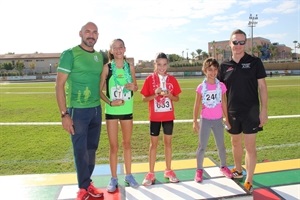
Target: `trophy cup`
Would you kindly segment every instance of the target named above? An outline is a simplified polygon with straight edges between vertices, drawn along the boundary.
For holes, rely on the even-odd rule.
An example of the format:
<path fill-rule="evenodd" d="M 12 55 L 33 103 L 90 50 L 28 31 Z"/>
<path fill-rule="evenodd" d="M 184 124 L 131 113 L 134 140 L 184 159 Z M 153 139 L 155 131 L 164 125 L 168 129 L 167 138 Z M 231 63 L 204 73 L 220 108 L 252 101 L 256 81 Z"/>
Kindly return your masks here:
<path fill-rule="evenodd" d="M 166 94 L 167 94 L 168 90 L 167 92 L 166 83 L 166 77 L 163 77 L 161 80 L 161 90 L 162 88 L 160 95 L 162 95 L 162 96 Z"/>

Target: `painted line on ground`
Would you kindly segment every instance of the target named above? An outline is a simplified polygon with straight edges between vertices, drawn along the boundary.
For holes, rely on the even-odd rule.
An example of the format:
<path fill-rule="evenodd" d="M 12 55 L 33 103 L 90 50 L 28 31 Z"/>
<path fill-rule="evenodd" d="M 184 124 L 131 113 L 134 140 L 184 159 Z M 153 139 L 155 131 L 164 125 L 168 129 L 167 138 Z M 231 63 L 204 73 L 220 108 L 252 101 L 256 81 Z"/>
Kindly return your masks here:
<path fill-rule="evenodd" d="M 74 161 L 71 155 L 69 158 L 57 160 L 4 160 L 0 161 L 0 164 L 4 164 L 21 163 L 67 163 L 74 162 Z M 268 146 L 257 147 L 257 151 L 261 150 L 272 149 L 282 149 L 290 147 L 295 147 L 299 146 L 300 148 L 300 143 L 291 143 L 289 144 L 274 145 Z M 173 153 L 172 157 L 181 157 L 185 155 L 186 156 L 195 156 L 195 152 L 193 151 L 194 152 L 180 153 Z M 139 161 L 143 161 L 146 159 L 148 159 L 148 155 L 144 155 L 140 156 L 133 156 L 131 160 L 135 160 L 135 162 Z M 206 156 L 211 155 L 218 155 L 218 151 L 208 151 L 204 153 Z M 109 161 L 108 157 L 100 157 L 96 159 L 100 161 L 104 161 L 108 162 Z M 119 156 L 118 158 L 119 162 L 123 162 L 123 156 Z M 165 155 L 157 155 L 157 158 L 165 158 Z M 229 153 L 233 150 L 228 148 L 225 151 Z"/>
<path fill-rule="evenodd" d="M 23 126 L 26 125 L 42 126 L 43 125 L 47 126 L 50 125 L 61 125 L 61 122 L 0 122 L 0 126 L 4 126 L 19 125 Z M 300 116 L 300 115 L 282 115 L 278 116 L 269 116 L 268 119 L 275 119 L 292 118 L 299 118 Z M 186 120 L 174 120 L 175 123 L 188 123 L 193 122 L 193 119 L 190 119 Z M 149 121 L 133 121 L 133 124 L 149 124 Z M 102 125 L 104 125 L 106 124 L 104 120 L 102 123 Z"/>
<path fill-rule="evenodd" d="M 1 91 L 0 94 L 7 95 L 11 95 L 18 94 L 22 95 L 35 94 L 55 94 L 55 91 L 51 92 L 9 92 L 9 91 L 7 92 Z M 9 87 L 11 88 L 7 87 L 4 87 L 0 88 L 1 90 L 6 89 L 6 90 L 8 89 L 12 90 L 13 89 L 26 89 L 30 88 L 41 89 L 48 89 L 45 87 Z M 299 84 L 295 84 L 297 85 L 276 85 L 268 86 L 268 88 L 281 87 L 299 87 Z M 196 86 L 195 88 L 180 88 L 183 90 L 196 90 Z M 51 88 L 50 86 L 49 88 Z"/>
<path fill-rule="evenodd" d="M 13 94 L 11 95 L 20 94 L 25 94 L 23 95 L 27 94 L 25 95 L 30 94 L 55 94 L 55 92 L 0 92 L 0 94 Z"/>

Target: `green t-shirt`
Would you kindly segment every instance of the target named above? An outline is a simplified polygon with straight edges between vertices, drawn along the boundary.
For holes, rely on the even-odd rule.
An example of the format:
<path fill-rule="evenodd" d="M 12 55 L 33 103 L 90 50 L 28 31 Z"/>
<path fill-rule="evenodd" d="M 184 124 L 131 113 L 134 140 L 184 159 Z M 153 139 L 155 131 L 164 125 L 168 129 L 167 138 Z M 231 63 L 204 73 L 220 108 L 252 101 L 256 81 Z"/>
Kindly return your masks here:
<path fill-rule="evenodd" d="M 68 78 L 65 86 L 66 98 L 66 103 L 68 108 L 72 107 L 77 108 L 88 108 L 95 107 L 100 105 L 100 75 L 103 69 L 103 57 L 101 53 L 94 51 L 95 52 L 90 52 L 83 49 L 79 46 L 77 46 L 63 52 L 60 58 L 59 65 L 57 69 L 57 72 L 68 74 Z"/>

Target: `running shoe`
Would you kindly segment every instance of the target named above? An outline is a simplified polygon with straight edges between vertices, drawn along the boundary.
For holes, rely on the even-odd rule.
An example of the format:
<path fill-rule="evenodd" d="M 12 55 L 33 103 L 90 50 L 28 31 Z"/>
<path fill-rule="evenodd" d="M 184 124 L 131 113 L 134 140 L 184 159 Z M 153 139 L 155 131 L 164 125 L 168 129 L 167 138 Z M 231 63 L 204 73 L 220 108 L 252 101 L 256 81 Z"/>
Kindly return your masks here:
<path fill-rule="evenodd" d="M 143 186 L 149 186 L 155 183 L 155 174 L 150 172 L 148 173 L 147 174 L 144 179 L 142 183 Z"/>
<path fill-rule="evenodd" d="M 76 200 L 87 200 L 89 198 L 89 194 L 86 189 L 79 189 L 79 192 L 78 190 Z"/>
<path fill-rule="evenodd" d="M 103 197 L 103 192 L 99 189 L 94 186 L 93 182 L 91 182 L 90 185 L 87 190 L 90 196 L 91 195 L 93 197 L 94 197 L 98 198 Z"/>
<path fill-rule="evenodd" d="M 170 181 L 168 182 L 175 183 L 179 182 L 179 180 L 176 176 L 176 175 L 173 170 L 165 170 L 164 175 L 164 177 L 168 179 Z"/>
<path fill-rule="evenodd" d="M 201 169 L 197 169 L 196 172 L 194 179 L 194 181 L 199 183 L 202 182 L 203 178 L 203 170 Z"/>
<path fill-rule="evenodd" d="M 107 192 L 111 193 L 115 192 L 118 186 L 118 179 L 113 177 L 112 177 L 107 187 Z"/>
<path fill-rule="evenodd" d="M 125 176 L 125 181 L 126 185 L 128 185 L 134 188 L 137 188 L 139 185 L 136 181 L 132 175 L 133 174 L 130 174 Z"/>
<path fill-rule="evenodd" d="M 236 168 L 232 168 L 234 169 L 231 169 L 232 175 L 233 173 L 233 178 L 234 178 L 238 179 L 243 178 L 243 172 L 239 172 Z"/>
<path fill-rule="evenodd" d="M 247 182 L 243 184 L 245 185 L 244 186 L 245 190 L 247 190 L 251 195 L 253 191 L 253 187 L 251 183 Z"/>
<path fill-rule="evenodd" d="M 226 177 L 231 179 L 232 177 L 233 179 L 233 175 L 229 168 L 226 166 L 224 166 L 220 168 L 220 172 Z"/>

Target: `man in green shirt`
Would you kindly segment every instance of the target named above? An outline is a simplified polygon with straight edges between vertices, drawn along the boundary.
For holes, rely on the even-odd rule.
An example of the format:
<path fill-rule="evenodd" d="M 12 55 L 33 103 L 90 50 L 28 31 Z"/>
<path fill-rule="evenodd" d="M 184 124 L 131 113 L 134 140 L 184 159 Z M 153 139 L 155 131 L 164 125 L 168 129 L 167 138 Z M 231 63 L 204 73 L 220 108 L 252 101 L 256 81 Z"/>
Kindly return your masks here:
<path fill-rule="evenodd" d="M 102 118 L 102 110 L 100 102 L 100 77 L 103 67 L 103 59 L 102 54 L 94 50 L 94 46 L 97 41 L 99 35 L 97 26 L 93 22 L 89 22 L 81 28 L 79 33 L 81 40 L 81 44 L 64 51 L 61 55 L 57 70 L 56 89 L 56 97 L 58 106 L 61 113 L 62 123 L 63 128 L 71 135 L 79 189 L 76 200 L 86 200 L 89 196 L 98 197 L 103 197 L 103 192 L 94 186 L 91 177 L 95 166 L 96 152 L 99 143 L 100 137 Z"/>

